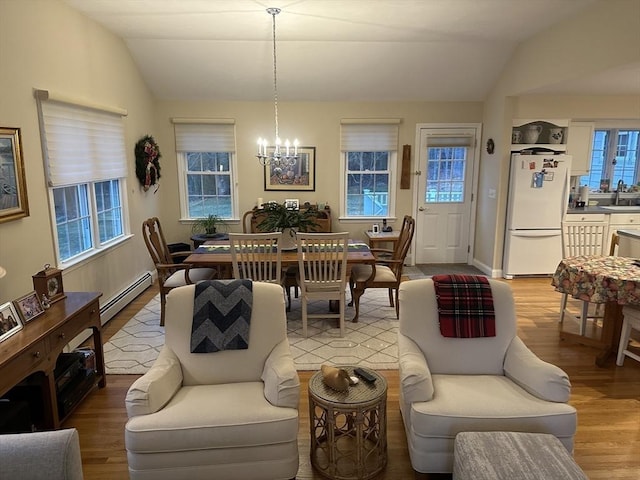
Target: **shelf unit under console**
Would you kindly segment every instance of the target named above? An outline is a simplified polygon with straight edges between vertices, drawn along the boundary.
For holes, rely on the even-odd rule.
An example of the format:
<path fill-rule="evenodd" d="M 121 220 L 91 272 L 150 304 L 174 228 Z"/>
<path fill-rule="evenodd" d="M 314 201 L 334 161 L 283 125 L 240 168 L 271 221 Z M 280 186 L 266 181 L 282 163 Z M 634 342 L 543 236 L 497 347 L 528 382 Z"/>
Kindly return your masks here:
<path fill-rule="evenodd" d="M 56 302 L 42 315 L 27 323 L 23 329 L 0 344 L 0 397 L 9 399 L 18 398 L 28 400 L 36 429 L 57 429 L 76 407 L 96 385 L 102 389 L 106 384 L 99 304 L 99 299 L 102 294 L 98 292 L 67 292 L 66 297 Z M 91 366 L 78 359 L 78 363 L 64 364 L 62 354 L 67 344 L 86 329 L 92 329 L 93 352 L 90 356 Z"/>

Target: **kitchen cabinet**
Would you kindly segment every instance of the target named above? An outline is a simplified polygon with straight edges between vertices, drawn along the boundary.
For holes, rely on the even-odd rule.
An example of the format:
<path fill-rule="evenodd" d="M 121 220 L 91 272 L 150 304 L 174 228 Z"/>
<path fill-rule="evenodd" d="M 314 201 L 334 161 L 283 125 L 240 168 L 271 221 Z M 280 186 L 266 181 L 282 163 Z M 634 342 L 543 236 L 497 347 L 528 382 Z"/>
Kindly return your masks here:
<path fill-rule="evenodd" d="M 636 229 L 640 228 L 640 214 L 636 213 L 635 214 L 615 213 L 609 215 L 609 223 L 605 245 L 605 253 L 609 253 L 609 247 L 613 233 L 615 233 L 619 230 L 623 230 Z"/>
<path fill-rule="evenodd" d="M 590 222 L 602 222 L 605 228 L 604 238 L 602 244 L 602 254 L 609 255 L 612 234 L 619 230 L 640 229 L 640 213 L 613 213 L 609 214 L 601 213 L 575 213 L 566 214 L 563 220 L 565 222 Z"/>
<path fill-rule="evenodd" d="M 567 145 L 567 151 L 572 157 L 571 176 L 577 176 L 588 175 L 590 170 L 593 140 L 594 124 L 587 122 L 571 122 L 569 126 Z"/>
<path fill-rule="evenodd" d="M 591 213 L 574 213 L 574 214 L 566 214 L 562 222 L 575 224 L 586 223 L 592 224 L 593 223 L 601 223 L 604 231 L 604 237 L 602 240 L 602 249 L 601 253 L 604 254 L 608 253 L 609 249 L 609 241 L 607 236 L 608 220 L 609 215 L 605 214 Z"/>

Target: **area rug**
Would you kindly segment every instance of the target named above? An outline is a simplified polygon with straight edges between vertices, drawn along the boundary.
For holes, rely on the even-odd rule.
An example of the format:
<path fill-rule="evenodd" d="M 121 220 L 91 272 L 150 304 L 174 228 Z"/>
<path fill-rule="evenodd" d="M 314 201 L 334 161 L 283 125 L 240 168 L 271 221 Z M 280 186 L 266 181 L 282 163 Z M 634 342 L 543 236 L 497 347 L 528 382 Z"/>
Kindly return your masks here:
<path fill-rule="evenodd" d="M 387 289 L 368 289 L 361 298 L 359 322 L 350 322 L 355 312 L 351 306 L 346 308 L 345 337 L 340 337 L 336 319 L 309 319 L 308 338 L 303 338 L 302 333 L 301 308 L 299 299 L 292 298 L 292 309 L 287 313 L 288 323 L 288 337 L 297 370 L 318 370 L 323 363 L 335 365 L 359 365 L 377 369 L 397 369 L 397 321 L 394 308 L 389 307 Z M 106 372 L 110 374 L 143 374 L 151 367 L 164 343 L 164 327 L 159 326 L 160 304 L 158 295 L 144 307 L 104 345 Z M 424 278 L 424 274 L 416 267 L 405 267 L 404 275 L 407 279 Z M 328 302 L 317 301 L 309 303 L 309 313 L 316 313 L 328 308 Z"/>

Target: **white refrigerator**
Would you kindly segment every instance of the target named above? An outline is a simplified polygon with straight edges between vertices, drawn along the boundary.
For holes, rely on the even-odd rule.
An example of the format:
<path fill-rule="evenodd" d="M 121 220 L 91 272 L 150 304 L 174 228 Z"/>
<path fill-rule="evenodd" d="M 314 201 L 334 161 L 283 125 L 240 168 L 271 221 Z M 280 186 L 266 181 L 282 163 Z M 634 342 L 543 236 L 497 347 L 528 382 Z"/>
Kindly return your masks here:
<path fill-rule="evenodd" d="M 562 220 L 568 205 L 571 159 L 570 155 L 536 154 L 521 154 L 515 153 L 511 156 L 503 267 L 503 276 L 508 279 L 518 275 L 545 275 L 554 273 L 562 257 Z"/>

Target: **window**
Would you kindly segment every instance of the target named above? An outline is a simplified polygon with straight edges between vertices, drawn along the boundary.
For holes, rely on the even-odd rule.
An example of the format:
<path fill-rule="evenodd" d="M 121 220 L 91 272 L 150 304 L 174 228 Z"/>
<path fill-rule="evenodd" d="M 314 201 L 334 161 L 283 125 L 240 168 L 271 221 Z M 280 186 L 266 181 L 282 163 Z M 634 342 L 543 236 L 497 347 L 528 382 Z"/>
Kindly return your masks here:
<path fill-rule="evenodd" d="M 39 90 L 36 95 L 41 126 L 41 138 L 48 183 L 59 263 L 73 263 L 102 250 L 123 237 L 128 230 L 124 208 L 126 168 L 123 116 L 126 112 L 119 110 L 105 110 L 96 107 L 70 103 L 66 100 L 58 100 L 47 92 Z"/>
<path fill-rule="evenodd" d="M 345 218 L 385 218 L 395 216 L 394 206 L 395 186 L 392 174 L 395 170 L 397 160 L 398 126 L 399 120 L 343 120 L 341 127 L 341 145 L 344 176 L 343 181 L 341 209 Z"/>
<path fill-rule="evenodd" d="M 212 215 L 216 215 L 224 219 L 231 219 L 237 217 L 237 194 L 234 181 L 235 161 L 235 130 L 233 122 L 216 123 L 196 124 L 174 119 L 178 162 L 180 173 L 180 190 L 181 214 L 183 219 L 196 219 Z"/>
<path fill-rule="evenodd" d="M 627 185 L 636 185 L 639 180 L 639 169 L 640 151 L 639 147 L 640 129 L 596 129 L 594 132 L 591 161 L 591 168 L 589 174 L 580 178 L 580 184 L 589 186 L 590 190 L 597 191 L 601 190 L 601 180 L 608 179 L 612 190 L 620 179 Z"/>
<path fill-rule="evenodd" d="M 474 143 L 474 137 L 469 135 L 454 136 L 450 135 L 430 135 L 427 140 L 427 171 L 425 195 L 424 203 L 465 203 L 465 183 L 468 164 L 468 155 L 469 149 Z"/>

